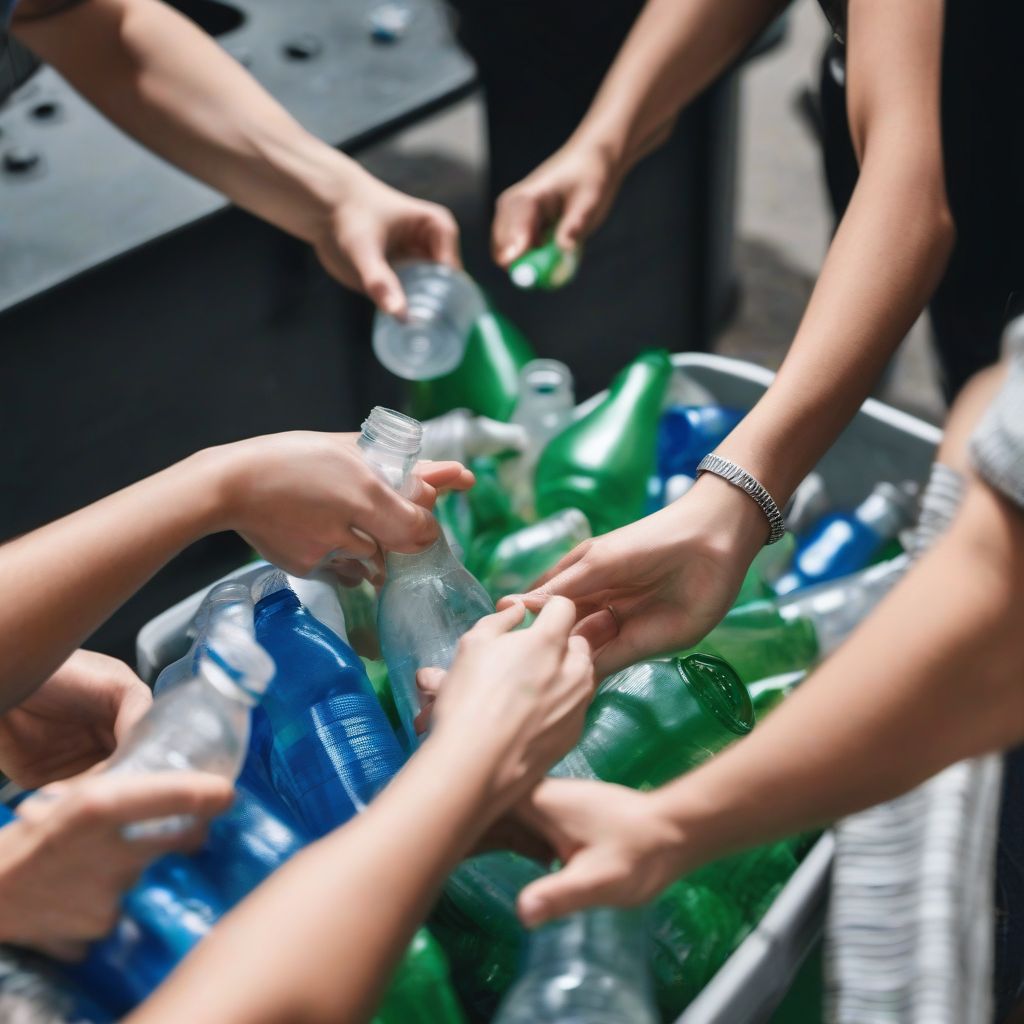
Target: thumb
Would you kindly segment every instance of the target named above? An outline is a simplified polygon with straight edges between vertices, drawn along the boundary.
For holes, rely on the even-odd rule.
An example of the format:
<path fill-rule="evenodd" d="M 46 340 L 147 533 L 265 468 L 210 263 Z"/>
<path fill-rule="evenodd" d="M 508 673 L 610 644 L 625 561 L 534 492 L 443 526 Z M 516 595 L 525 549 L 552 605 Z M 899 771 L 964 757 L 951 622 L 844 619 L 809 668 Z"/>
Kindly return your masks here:
<path fill-rule="evenodd" d="M 382 249 L 375 239 L 366 239 L 353 246 L 349 255 L 361 288 L 381 311 L 400 319 L 404 318 L 407 314 L 408 307 L 405 294 L 397 276 L 385 258 Z"/>
<path fill-rule="evenodd" d="M 518 186 L 514 186 L 499 197 L 492 227 L 492 253 L 495 261 L 504 268 L 524 253 L 533 245 L 538 232 L 540 217 L 540 203 L 537 197 Z"/>
<path fill-rule="evenodd" d="M 526 927 L 533 928 L 574 912 L 600 903 L 600 897 L 597 874 L 587 863 L 585 856 L 581 854 L 568 863 L 565 867 L 526 886 L 521 892 L 517 901 L 517 910 L 519 918 Z"/>

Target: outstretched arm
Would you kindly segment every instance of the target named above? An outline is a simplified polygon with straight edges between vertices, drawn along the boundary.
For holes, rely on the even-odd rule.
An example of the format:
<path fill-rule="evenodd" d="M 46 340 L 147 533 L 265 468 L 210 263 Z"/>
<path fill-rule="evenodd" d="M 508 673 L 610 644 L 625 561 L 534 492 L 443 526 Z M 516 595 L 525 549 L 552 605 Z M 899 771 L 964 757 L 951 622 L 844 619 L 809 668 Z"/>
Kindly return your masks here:
<path fill-rule="evenodd" d="M 547 608 L 528 629 L 511 632 L 524 616 L 521 606 L 484 619 L 465 637 L 435 708 L 434 731 L 410 763 L 362 815 L 294 858 L 219 925 L 153 997 L 131 1018 L 132 1024 L 173 1024 L 190 1019 L 218 1020 L 230 1024 L 312 1024 L 361 1021 L 369 1017 L 398 958 L 428 910 L 444 878 L 470 849 L 489 823 L 537 780 L 578 738 L 594 682 L 587 644 L 570 634 L 575 614 L 567 601 Z"/>
<path fill-rule="evenodd" d="M 596 783 L 545 780 L 533 798 L 540 826 L 569 865 L 523 892 L 520 908 L 531 925 L 583 905 L 642 902 L 680 875 L 729 852 L 808 829 L 898 795 L 961 758 L 1008 747 L 1024 737 L 1024 643 L 1018 611 L 1024 598 L 1024 515 L 985 484 L 974 483 L 953 526 L 858 631 L 754 732 L 697 770 L 659 790 L 644 794 Z"/>
<path fill-rule="evenodd" d="M 54 10 L 53 0 L 25 0 L 17 6 L 12 28 L 17 37 L 60 72 L 107 117 L 157 154 L 229 196 L 234 202 L 312 245 L 328 271 L 348 286 L 363 291 L 390 313 L 405 309 L 404 293 L 389 263 L 392 259 L 418 257 L 458 264 L 458 232 L 450 213 L 435 204 L 414 200 L 376 180 L 348 158 L 308 133 L 236 62 L 197 26 L 160 0 L 86 0 Z"/>
<path fill-rule="evenodd" d="M 473 477 L 456 463 L 422 463 L 414 502 L 398 496 L 371 471 L 356 448 L 357 436 L 293 432 L 248 440 L 207 450 L 55 522 L 0 546 L 0 577 L 18 581 L 18 600 L 5 602 L 0 612 L 0 643 L 6 654 L 0 669 L 0 712 L 19 703 L 52 673 L 121 604 L 187 545 L 213 532 L 236 529 L 270 561 L 293 574 L 304 575 L 318 565 L 379 558 L 379 546 L 416 551 L 436 538 L 438 527 L 430 512 L 438 486 L 468 487 Z"/>
<path fill-rule="evenodd" d="M 853 416 L 937 284 L 952 246 L 953 232 L 945 194 L 939 111 L 943 0 L 907 4 L 876 0 L 852 0 L 849 10 L 847 75 L 850 122 L 862 169 L 853 197 L 834 239 L 804 317 L 780 371 L 762 399 L 716 451 L 758 478 L 781 507 Z M 744 492 L 706 473 L 684 497 L 649 518 L 583 545 L 557 566 L 550 580 L 532 596 L 534 605 L 550 594 L 568 595 L 589 618 L 583 628 L 598 654 L 599 676 L 643 658 L 694 644 L 726 612 L 755 553 L 768 537 L 767 521 Z M 604 609 L 614 606 L 617 619 Z"/>

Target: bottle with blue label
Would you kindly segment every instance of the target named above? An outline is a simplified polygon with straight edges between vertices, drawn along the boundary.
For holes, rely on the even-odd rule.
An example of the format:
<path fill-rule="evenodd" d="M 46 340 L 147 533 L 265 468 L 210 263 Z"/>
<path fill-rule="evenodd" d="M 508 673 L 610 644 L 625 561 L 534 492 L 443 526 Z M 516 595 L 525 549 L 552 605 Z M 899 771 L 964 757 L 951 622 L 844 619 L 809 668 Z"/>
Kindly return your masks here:
<path fill-rule="evenodd" d="M 307 612 L 281 573 L 266 579 L 255 612 L 256 637 L 279 666 L 273 682 L 262 701 L 271 733 L 269 770 L 273 787 L 304 830 L 314 837 L 320 837 L 358 813 L 401 768 L 405 756 L 371 685 L 360 658 L 342 639 Z"/>
<path fill-rule="evenodd" d="M 740 422 L 745 414 L 740 410 L 720 405 L 701 406 L 674 406 L 665 410 L 659 423 L 657 441 L 657 474 L 663 482 L 680 473 L 695 478 L 698 463 L 716 448 Z"/>
<path fill-rule="evenodd" d="M 866 567 L 900 531 L 911 525 L 915 512 L 914 495 L 906 488 L 901 488 L 887 482 L 880 482 L 853 512 L 832 513 L 819 520 L 798 546 L 792 566 L 775 584 L 776 594 L 784 595 L 810 585 L 835 579 Z"/>

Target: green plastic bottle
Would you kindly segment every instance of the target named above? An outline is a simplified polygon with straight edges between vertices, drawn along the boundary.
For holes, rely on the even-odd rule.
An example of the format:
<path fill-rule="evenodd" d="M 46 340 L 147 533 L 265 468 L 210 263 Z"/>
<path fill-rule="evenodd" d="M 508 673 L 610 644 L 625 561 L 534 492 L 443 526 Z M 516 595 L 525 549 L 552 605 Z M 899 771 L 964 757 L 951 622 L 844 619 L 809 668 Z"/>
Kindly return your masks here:
<path fill-rule="evenodd" d="M 809 668 L 818 657 L 819 651 L 814 624 L 803 616 L 783 616 L 774 601 L 762 599 L 734 607 L 712 631 L 690 650 L 716 656 L 726 661 L 746 683 L 782 673 Z"/>
<path fill-rule="evenodd" d="M 776 544 L 764 546 L 756 555 L 746 573 L 734 603 L 735 608 L 751 601 L 774 597 L 775 593 L 772 584 L 790 567 L 797 544 L 796 535 L 787 531 Z"/>
<path fill-rule="evenodd" d="M 658 423 L 665 394 L 673 371 L 667 351 L 657 350 L 644 353 L 617 375 L 605 400 L 546 444 L 538 463 L 536 474 L 536 504 L 541 518 L 565 508 L 578 508 L 585 513 L 596 535 L 605 533 L 642 517 L 647 497 L 647 481 L 654 469 Z"/>
<path fill-rule="evenodd" d="M 534 582 L 577 546 L 591 536 L 590 526 L 584 514 L 577 509 L 565 509 L 537 522 L 533 523 L 505 536 L 492 549 L 489 556 L 479 568 L 478 577 L 494 601 L 508 594 L 525 592 Z"/>
<path fill-rule="evenodd" d="M 465 1024 L 465 1018 L 451 984 L 447 961 L 440 946 L 425 928 L 421 928 L 414 937 L 397 969 L 372 1024 Z"/>
<path fill-rule="evenodd" d="M 738 737 L 747 734 L 754 725 L 754 713 L 747 690 L 731 667 L 720 659 L 699 653 L 664 661 L 641 662 L 609 677 L 601 684 L 589 708 L 581 741 L 550 772 L 554 776 L 598 779 L 642 789 L 658 787 L 693 768 Z"/>
<path fill-rule="evenodd" d="M 545 243 L 528 251 L 509 265 L 509 277 L 513 284 L 522 289 L 556 290 L 566 284 L 574 277 L 579 265 L 579 249 L 567 251 L 557 245 L 552 234 Z"/>
<path fill-rule="evenodd" d="M 372 584 L 365 580 L 353 587 L 338 586 L 339 601 L 344 618 L 349 644 L 361 657 L 372 659 L 380 658 L 380 650 L 377 632 L 377 614 L 378 610 L 377 593 Z"/>
<path fill-rule="evenodd" d="M 467 493 L 454 491 L 439 495 L 434 510 L 434 514 L 446 536 L 453 551 L 464 564 L 473 538 L 473 517 Z"/>
<path fill-rule="evenodd" d="M 747 686 L 754 709 L 756 721 L 760 722 L 763 718 L 778 706 L 806 676 L 806 671 L 789 672 L 759 680 Z"/>
<path fill-rule="evenodd" d="M 737 906 L 708 887 L 684 879 L 668 887 L 653 903 L 649 912 L 651 947 L 651 964 L 659 1008 L 665 1020 L 675 1020 L 711 979 L 741 941 L 748 929 Z"/>
<path fill-rule="evenodd" d="M 475 1015 L 489 1020 L 517 975 L 527 934 L 516 914 L 515 903 L 521 888 L 545 874 L 540 864 L 513 853 L 502 852 L 482 855 L 466 861 L 451 875 L 430 918 L 430 929 L 444 950 L 450 964 L 455 987 L 464 1004 Z"/>
<path fill-rule="evenodd" d="M 510 496 L 506 492 L 499 479 L 498 463 L 496 459 L 488 457 L 473 459 L 470 465 L 477 481 L 467 495 L 472 523 L 473 537 L 466 552 L 465 564 L 473 574 L 479 576 L 482 568 L 488 561 L 495 548 L 507 535 L 520 529 L 524 524 L 521 518 L 513 512 Z"/>
<path fill-rule="evenodd" d="M 795 870 L 798 864 L 795 852 L 797 840 L 783 840 L 730 856 L 709 864 L 690 875 L 688 881 L 705 886 L 736 906 L 747 923 L 752 926 L 757 923 Z"/>
<path fill-rule="evenodd" d="M 441 415 L 457 408 L 467 408 L 476 413 L 494 419 L 507 421 L 512 413 L 517 399 L 519 374 L 523 366 L 535 357 L 531 345 L 516 327 L 498 312 L 491 310 L 478 319 L 470 335 L 463 360 L 456 371 L 435 380 L 411 382 L 409 394 L 410 413 L 418 419 L 426 419 Z"/>

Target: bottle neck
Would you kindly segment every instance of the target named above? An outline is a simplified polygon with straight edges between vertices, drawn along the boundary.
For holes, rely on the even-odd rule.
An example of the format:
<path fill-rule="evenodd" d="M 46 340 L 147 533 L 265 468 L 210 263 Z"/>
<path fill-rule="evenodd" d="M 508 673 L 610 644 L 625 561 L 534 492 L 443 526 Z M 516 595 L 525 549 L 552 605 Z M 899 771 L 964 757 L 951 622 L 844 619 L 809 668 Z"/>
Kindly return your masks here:
<path fill-rule="evenodd" d="M 750 732 L 754 724 L 754 715 L 748 691 L 731 667 L 720 658 L 702 654 L 693 654 L 672 660 L 678 675 L 704 710 L 732 733 L 742 736 Z"/>
<path fill-rule="evenodd" d="M 598 908 L 571 914 L 537 930 L 531 937 L 528 956 L 528 970 L 551 975 L 563 973 L 567 967 L 583 964 L 600 968 L 636 983 L 646 976 L 646 936 L 643 911 L 625 911 L 609 908 Z"/>

